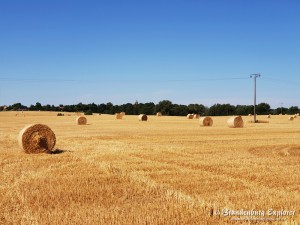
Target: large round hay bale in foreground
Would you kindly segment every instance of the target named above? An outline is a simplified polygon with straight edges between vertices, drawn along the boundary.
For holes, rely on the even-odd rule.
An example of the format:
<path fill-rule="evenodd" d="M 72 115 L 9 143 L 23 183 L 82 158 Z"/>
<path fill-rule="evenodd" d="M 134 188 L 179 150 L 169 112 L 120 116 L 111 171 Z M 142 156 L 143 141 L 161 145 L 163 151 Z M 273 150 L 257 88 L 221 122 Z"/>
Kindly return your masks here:
<path fill-rule="evenodd" d="M 227 121 L 228 126 L 231 128 L 243 128 L 244 123 L 242 117 L 240 116 L 234 116 L 230 118 Z"/>
<path fill-rule="evenodd" d="M 162 113 L 161 112 L 157 112 L 156 115 L 157 117 L 161 117 L 162 115 Z"/>
<path fill-rule="evenodd" d="M 29 125 L 23 128 L 20 132 L 18 137 L 18 141 L 19 145 L 25 153 L 50 153 L 53 149 L 56 143 L 56 138 L 54 133 L 47 125 L 39 124 L 32 124 L 34 125 Z"/>
<path fill-rule="evenodd" d="M 199 119 L 200 125 L 201 126 L 212 126 L 213 125 L 213 121 L 211 117 L 202 117 Z"/>
<path fill-rule="evenodd" d="M 82 116 L 78 117 L 76 120 L 78 125 L 86 125 L 87 124 L 87 120 L 86 117 Z"/>
<path fill-rule="evenodd" d="M 123 115 L 120 113 L 116 113 L 115 116 L 116 119 L 122 119 Z"/>
<path fill-rule="evenodd" d="M 294 120 L 294 117 L 292 116 L 290 117 L 289 118 L 290 121 Z"/>
<path fill-rule="evenodd" d="M 139 120 L 140 121 L 147 121 L 148 118 L 147 115 L 143 114 L 141 114 L 138 116 Z"/>
<path fill-rule="evenodd" d="M 193 119 L 194 117 L 194 115 L 192 114 L 188 114 L 187 117 L 187 119 Z"/>

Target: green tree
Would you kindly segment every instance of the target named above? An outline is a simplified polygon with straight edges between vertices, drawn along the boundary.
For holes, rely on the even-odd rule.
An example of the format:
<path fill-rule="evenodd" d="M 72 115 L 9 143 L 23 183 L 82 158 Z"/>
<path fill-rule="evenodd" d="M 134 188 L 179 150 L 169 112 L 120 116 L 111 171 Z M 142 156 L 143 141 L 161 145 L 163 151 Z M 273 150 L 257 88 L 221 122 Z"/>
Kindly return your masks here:
<path fill-rule="evenodd" d="M 299 106 L 292 106 L 288 109 L 288 113 L 291 114 L 296 114 L 300 112 L 299 108 L 297 107 Z"/>
<path fill-rule="evenodd" d="M 155 112 L 160 112 L 164 115 L 169 115 L 171 114 L 172 106 L 173 105 L 171 101 L 167 100 L 162 100 L 164 101 L 160 101 L 155 107 Z"/>
<path fill-rule="evenodd" d="M 186 116 L 188 113 L 188 107 L 185 105 L 183 105 L 173 104 L 170 112 L 170 115 L 175 116 Z"/>
<path fill-rule="evenodd" d="M 245 105 L 237 105 L 235 111 L 236 115 L 244 115 L 253 114 L 254 107 L 253 106 Z"/>
<path fill-rule="evenodd" d="M 155 112 L 155 104 L 152 102 L 148 103 L 146 103 L 139 106 L 139 114 L 153 115 Z"/>
<path fill-rule="evenodd" d="M 196 104 L 189 104 L 188 107 L 188 113 L 193 113 L 203 115 L 205 114 L 205 106 L 201 104 L 202 105 Z"/>
<path fill-rule="evenodd" d="M 271 110 L 270 105 L 266 103 L 261 103 L 257 105 L 256 108 L 256 114 L 262 115 L 266 115 L 270 114 Z"/>
<path fill-rule="evenodd" d="M 35 105 L 35 109 L 38 110 L 42 110 L 42 106 L 41 103 L 37 102 Z"/>
<path fill-rule="evenodd" d="M 219 116 L 234 115 L 235 113 L 235 106 L 228 104 L 216 104 L 212 106 L 211 106 L 208 111 L 208 115 L 213 116 Z"/>

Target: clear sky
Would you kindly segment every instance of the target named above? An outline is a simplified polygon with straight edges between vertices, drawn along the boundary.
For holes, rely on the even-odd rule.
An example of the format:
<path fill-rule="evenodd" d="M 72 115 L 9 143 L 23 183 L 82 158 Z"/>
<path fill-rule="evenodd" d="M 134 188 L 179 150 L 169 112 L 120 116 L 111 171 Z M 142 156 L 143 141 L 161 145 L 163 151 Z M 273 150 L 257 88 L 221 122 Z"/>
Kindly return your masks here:
<path fill-rule="evenodd" d="M 0 105 L 8 105 L 19 102 L 28 105 L 37 103 L 48 104 L 106 103 L 121 104 L 136 101 L 157 103 L 161 100 L 167 99 L 180 104 L 198 103 L 210 106 L 216 103 L 253 104 L 253 80 L 248 77 L 253 73 L 261 73 L 262 77 L 257 79 L 257 102 L 267 102 L 274 108 L 279 107 L 281 102 L 286 107 L 294 105 L 300 106 L 300 0 L 294 0 L 137 0 L 47 0 L 0 0 Z"/>

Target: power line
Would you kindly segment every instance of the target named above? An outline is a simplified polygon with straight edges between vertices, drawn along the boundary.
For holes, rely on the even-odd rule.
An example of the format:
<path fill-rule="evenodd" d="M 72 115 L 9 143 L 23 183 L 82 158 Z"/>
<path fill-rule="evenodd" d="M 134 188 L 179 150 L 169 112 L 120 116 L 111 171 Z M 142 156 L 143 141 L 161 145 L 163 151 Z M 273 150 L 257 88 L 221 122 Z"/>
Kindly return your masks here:
<path fill-rule="evenodd" d="M 300 81 L 298 81 L 286 80 L 273 78 L 263 77 L 262 80 L 267 80 L 273 82 L 280 83 L 284 83 L 282 82 L 287 83 L 296 84 L 300 84 Z"/>
<path fill-rule="evenodd" d="M 7 82 L 71 82 L 84 82 L 91 83 L 89 82 L 96 83 L 107 83 L 111 82 L 116 83 L 127 83 L 152 82 L 194 82 L 211 81 L 215 81 L 234 80 L 238 80 L 249 79 L 245 77 L 238 77 L 218 78 L 210 78 L 190 79 L 167 79 L 153 80 L 149 79 L 139 80 L 138 79 L 130 80 L 129 79 L 123 80 L 117 79 L 119 80 L 107 79 L 100 80 L 86 79 L 81 80 L 79 79 L 52 79 L 32 78 L 18 78 L 4 77 L 0 77 L 0 81 Z"/>

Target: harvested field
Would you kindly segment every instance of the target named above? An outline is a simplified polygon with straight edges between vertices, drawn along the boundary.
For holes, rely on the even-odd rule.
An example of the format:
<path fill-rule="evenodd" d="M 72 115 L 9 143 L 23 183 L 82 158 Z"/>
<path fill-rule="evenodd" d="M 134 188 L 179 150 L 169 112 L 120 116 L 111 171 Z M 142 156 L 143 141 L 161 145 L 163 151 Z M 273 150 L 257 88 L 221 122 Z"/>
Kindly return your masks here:
<path fill-rule="evenodd" d="M 186 117 L 150 116 L 147 123 L 140 123 L 135 116 L 126 115 L 125 120 L 116 120 L 114 115 L 88 116 L 89 126 L 79 126 L 75 123 L 76 115 L 66 117 L 57 117 L 57 112 L 24 112 L 25 117 L 16 117 L 14 112 L 0 112 L 0 224 L 239 224 L 232 218 L 246 218 L 237 216 L 216 216 L 215 212 L 222 209 L 243 210 L 296 210 L 295 216 L 267 216 L 263 218 L 280 218 L 288 224 L 296 224 L 300 222 L 299 202 L 300 198 L 300 119 L 296 118 L 291 122 L 284 116 L 273 115 L 269 123 L 245 123 L 242 129 L 232 129 L 227 126 L 227 120 L 231 117 L 212 117 L 214 124 L 209 129 L 199 126 L 199 120 L 187 120 Z M 20 130 L 28 124 L 45 124 L 52 129 L 56 137 L 55 151 L 51 154 L 25 154 L 19 147 L 17 138 Z M 262 121 L 267 116 L 261 115 L 256 118 Z"/>

